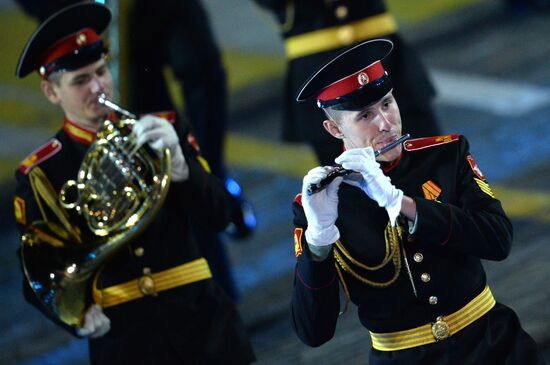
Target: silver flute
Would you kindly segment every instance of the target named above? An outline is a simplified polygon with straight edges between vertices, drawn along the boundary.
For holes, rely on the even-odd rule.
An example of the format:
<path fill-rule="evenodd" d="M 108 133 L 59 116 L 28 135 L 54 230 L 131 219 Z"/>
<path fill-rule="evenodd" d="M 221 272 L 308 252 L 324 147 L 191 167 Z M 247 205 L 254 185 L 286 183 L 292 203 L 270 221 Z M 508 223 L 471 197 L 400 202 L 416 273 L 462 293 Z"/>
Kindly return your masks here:
<path fill-rule="evenodd" d="M 326 177 L 317 183 L 310 185 L 307 190 L 308 195 L 314 194 L 322 190 L 328 186 L 336 177 L 341 176 L 345 176 L 356 171 L 345 169 L 340 165 L 334 165 L 335 169 L 329 173 Z M 410 134 L 404 134 L 403 136 L 374 152 L 374 156 L 377 157 L 382 154 L 394 148 L 410 138 Z"/>

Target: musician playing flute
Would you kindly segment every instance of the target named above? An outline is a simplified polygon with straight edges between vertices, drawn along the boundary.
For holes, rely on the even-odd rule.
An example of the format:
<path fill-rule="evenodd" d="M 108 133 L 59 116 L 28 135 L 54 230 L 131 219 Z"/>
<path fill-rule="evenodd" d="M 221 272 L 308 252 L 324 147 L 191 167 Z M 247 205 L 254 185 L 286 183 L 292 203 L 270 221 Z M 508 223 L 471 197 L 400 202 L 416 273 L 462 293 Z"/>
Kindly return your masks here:
<path fill-rule="evenodd" d="M 293 201 L 295 246 L 297 259 L 291 307 L 294 330 L 299 338 L 309 346 L 320 346 L 333 337 L 338 317 L 350 301 L 356 305 L 360 322 L 369 331 L 372 343 L 368 364 L 540 364 L 544 362 L 533 339 L 523 330 L 514 311 L 494 300 L 480 259 L 500 261 L 509 256 L 512 240 L 512 226 L 470 151 L 467 139 L 457 134 L 411 139 L 375 157 L 375 152 L 401 137 L 402 127 L 398 104 L 392 93 L 391 70 L 385 70 L 380 62 L 393 48 L 392 42 L 385 40 L 372 40 L 347 50 L 326 64 L 307 80 L 297 97 L 298 101 L 314 97 L 327 116 L 322 125 L 329 134 L 343 142 L 344 152 L 334 160 L 337 165 L 316 167 L 304 176 L 302 193 Z M 324 188 L 312 193 L 311 186 L 317 186 L 336 170 L 353 172 L 338 176 Z M 344 293 L 345 303 L 341 303 L 339 290 Z"/>
<path fill-rule="evenodd" d="M 222 231 L 229 222 L 229 197 L 222 184 L 208 172 L 207 165 L 201 156 L 189 128 L 175 128 L 170 122 L 170 113 L 164 113 L 163 117 L 150 115 L 139 118 L 132 131 L 139 146 L 148 143 L 153 150 L 163 151 L 168 147 L 171 157 L 171 183 L 164 202 L 155 218 L 142 233 L 102 266 L 86 289 L 91 300 L 79 323 L 72 325 L 60 320 L 54 311 L 44 305 L 48 298 L 39 297 L 40 283 L 24 281 L 24 293 L 27 300 L 55 322 L 76 336 L 88 339 L 91 364 L 247 364 L 254 361 L 254 355 L 234 304 L 213 280 L 207 261 L 201 257 L 199 248 L 191 235 L 191 225 L 200 225 L 202 229 L 214 232 Z M 18 78 L 38 70 L 42 92 L 51 103 L 60 106 L 64 113 L 62 128 L 50 140 L 30 154 L 21 164 L 16 172 L 17 184 L 14 201 L 15 214 L 21 234 L 36 221 L 54 222 L 72 229 L 69 236 L 79 241 L 90 234 L 78 212 L 69 211 L 47 192 L 57 194 L 68 180 L 75 179 L 85 154 L 96 139 L 96 132 L 105 119 L 116 116 L 99 101 L 99 95 L 112 96 L 113 84 L 107 61 L 108 51 L 100 36 L 110 22 L 111 12 L 106 6 L 91 1 L 66 7 L 45 20 L 32 35 L 22 53 L 16 71 Z"/>

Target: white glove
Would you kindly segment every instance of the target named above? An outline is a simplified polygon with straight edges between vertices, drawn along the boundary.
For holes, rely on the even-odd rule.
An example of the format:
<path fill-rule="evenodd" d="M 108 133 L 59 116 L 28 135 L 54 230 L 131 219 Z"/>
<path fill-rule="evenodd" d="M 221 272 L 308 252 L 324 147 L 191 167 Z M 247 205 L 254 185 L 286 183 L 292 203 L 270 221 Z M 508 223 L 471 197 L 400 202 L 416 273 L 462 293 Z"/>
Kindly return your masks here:
<path fill-rule="evenodd" d="M 326 177 L 332 169 L 331 167 L 316 167 L 308 172 L 303 180 L 302 193 L 302 203 L 308 223 L 308 228 L 306 229 L 305 236 L 308 243 L 315 246 L 325 246 L 333 244 L 340 236 L 339 229 L 335 226 L 335 222 L 338 216 L 338 192 L 339 186 L 343 179 L 342 177 L 336 177 L 324 190 L 308 196 L 307 188 L 312 184 L 316 184 Z"/>
<path fill-rule="evenodd" d="M 174 128 L 167 120 L 151 115 L 146 115 L 139 120 L 134 126 L 132 132 L 136 135 L 138 146 L 148 142 L 152 148 L 161 151 L 165 148 L 169 148 L 171 153 L 172 165 L 172 181 L 179 182 L 189 179 L 189 168 L 183 155 L 181 147 L 179 143 L 179 139 Z"/>
<path fill-rule="evenodd" d="M 93 338 L 97 338 L 102 336 L 106 334 L 110 329 L 110 320 L 104 313 L 101 306 L 97 304 L 93 304 L 86 312 L 84 318 L 84 322 L 83 326 L 76 329 L 76 332 L 79 336 Z"/>
<path fill-rule="evenodd" d="M 379 164 L 375 159 L 374 153 L 372 147 L 367 147 L 348 150 L 335 159 L 336 163 L 341 164 L 343 168 L 355 171 L 360 173 L 362 178 L 357 179 L 358 174 L 351 174 L 345 177 L 345 182 L 361 188 L 369 197 L 377 202 L 379 206 L 385 208 L 388 213 L 391 225 L 395 227 L 395 221 L 400 212 L 403 198 L 403 192 L 395 187 L 381 169 Z"/>

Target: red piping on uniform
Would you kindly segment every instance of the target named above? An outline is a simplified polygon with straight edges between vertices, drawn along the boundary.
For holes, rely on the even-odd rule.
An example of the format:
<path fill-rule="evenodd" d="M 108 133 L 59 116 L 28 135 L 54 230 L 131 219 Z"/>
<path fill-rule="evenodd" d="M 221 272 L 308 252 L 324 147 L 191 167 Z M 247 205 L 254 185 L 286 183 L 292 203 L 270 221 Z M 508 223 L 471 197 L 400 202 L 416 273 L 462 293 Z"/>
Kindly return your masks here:
<path fill-rule="evenodd" d="M 298 203 L 301 207 L 302 205 L 302 194 L 300 193 L 296 195 L 294 199 L 294 202 Z"/>
<path fill-rule="evenodd" d="M 392 170 L 398 165 L 402 158 L 403 154 L 402 152 L 398 157 L 398 158 L 390 162 L 389 164 L 385 165 L 381 165 L 383 172 L 386 173 Z"/>
<path fill-rule="evenodd" d="M 299 270 L 296 267 L 296 275 L 299 279 L 302 284 L 303 285 L 308 289 L 314 291 L 324 289 L 332 285 L 336 278 L 336 275 L 334 275 L 331 281 L 327 284 L 323 286 L 316 288 L 310 286 L 306 284 L 304 280 L 300 274 Z"/>

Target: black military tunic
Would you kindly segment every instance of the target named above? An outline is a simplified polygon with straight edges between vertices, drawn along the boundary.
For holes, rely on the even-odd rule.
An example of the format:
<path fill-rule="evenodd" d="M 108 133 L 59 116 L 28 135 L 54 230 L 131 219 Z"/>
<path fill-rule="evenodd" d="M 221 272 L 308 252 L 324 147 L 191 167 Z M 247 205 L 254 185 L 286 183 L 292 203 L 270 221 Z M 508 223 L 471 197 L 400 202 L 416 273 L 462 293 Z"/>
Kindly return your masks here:
<path fill-rule="evenodd" d="M 399 104 L 404 123 L 403 130 L 415 137 L 438 135 L 440 131 L 430 104 L 435 92 L 424 67 L 415 50 L 404 42 L 399 35 L 396 27 L 386 25 L 386 29 L 368 29 L 368 32 L 376 37 L 362 37 L 352 30 L 350 26 L 381 16 L 391 17 L 386 8 L 385 2 L 381 0 L 364 1 L 342 0 L 321 1 L 317 0 L 256 0 L 257 3 L 273 12 L 281 26 L 281 35 L 287 42 L 293 38 L 313 34 L 320 30 L 335 29 L 335 35 L 328 40 L 333 46 L 329 49 L 316 52 L 307 52 L 294 57 L 289 56 L 284 95 L 283 139 L 287 141 L 305 141 L 312 145 L 321 165 L 330 165 L 343 149 L 341 141 L 333 138 L 323 129 L 322 122 L 325 118 L 324 113 L 316 107 L 313 100 L 296 103 L 295 99 L 306 78 L 323 65 L 347 48 L 373 38 L 383 38 L 391 40 L 394 44 L 394 51 L 383 60 L 384 67 L 388 72 L 394 85 L 394 95 Z"/>
<path fill-rule="evenodd" d="M 414 233 L 405 237 L 400 254 L 406 256 L 408 265 L 402 264 L 399 276 L 393 284 L 383 288 L 367 285 L 346 272 L 342 274 L 352 302 L 356 304 L 360 321 L 370 332 L 387 333 L 407 330 L 435 322 L 438 316 L 446 316 L 460 309 L 482 292 L 486 285 L 486 275 L 480 260 L 504 260 L 509 253 L 512 241 L 512 226 L 470 153 L 467 139 L 453 135 L 406 142 L 404 151 L 399 159 L 390 166 L 384 166 L 385 172 L 395 186 L 414 199 L 417 207 L 417 223 Z M 381 351 L 372 349 L 370 364 L 486 364 L 530 364 L 543 362 L 538 358 L 535 342 L 522 330 L 514 311 L 498 303 L 487 314 L 449 338 L 432 344 L 395 351 Z M 292 302 L 293 325 L 297 334 L 307 345 L 318 346 L 332 338 L 340 309 L 339 296 L 339 281 L 332 253 L 325 261 L 317 262 L 310 259 L 305 235 L 297 234 L 297 250 L 307 251 L 298 256 Z M 341 234 L 340 241 L 353 258 L 365 265 L 374 266 L 383 260 L 386 250 L 386 245 L 383 233 L 388 222 L 387 212 L 358 188 L 343 183 L 340 187 L 337 226 Z M 359 271 L 362 276 L 381 283 L 390 280 L 395 269 L 391 262 L 383 268 L 375 271 Z M 299 232 L 308 226 L 299 199 L 293 203 L 294 222 Z"/>
<path fill-rule="evenodd" d="M 167 364 L 198 363 L 217 364 L 226 363 L 247 364 L 255 359 L 238 314 L 233 303 L 211 278 L 160 292 L 157 296 L 147 296 L 103 309 L 111 321 L 111 329 L 105 336 L 90 340 L 90 356 L 93 364 Z M 201 256 L 200 251 L 190 233 L 191 225 L 199 225 L 204 229 L 214 232 L 222 230 L 228 222 L 228 197 L 222 185 L 202 168 L 196 151 L 184 136 L 189 136 L 184 130 L 180 135 L 182 146 L 190 171 L 190 178 L 184 182 L 172 182 L 166 199 L 158 215 L 145 231 L 102 268 L 96 286 L 101 289 L 139 278 L 147 269 L 155 273 L 195 260 Z M 66 120 L 64 126 L 50 142 L 30 156 L 16 174 L 18 182 L 15 195 L 16 215 L 22 234 L 27 225 L 36 220 L 44 219 L 36 203 L 28 175 L 31 169 L 41 167 L 57 192 L 67 180 L 75 179 L 82 160 L 95 134 L 77 126 Z M 74 334 L 74 329 L 60 323 L 43 308 L 25 280 L 24 289 L 26 299 L 41 310 L 53 320 Z"/>

